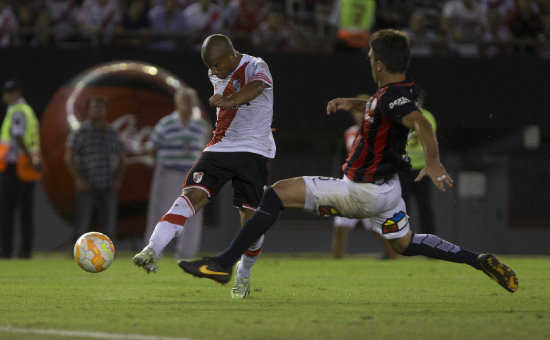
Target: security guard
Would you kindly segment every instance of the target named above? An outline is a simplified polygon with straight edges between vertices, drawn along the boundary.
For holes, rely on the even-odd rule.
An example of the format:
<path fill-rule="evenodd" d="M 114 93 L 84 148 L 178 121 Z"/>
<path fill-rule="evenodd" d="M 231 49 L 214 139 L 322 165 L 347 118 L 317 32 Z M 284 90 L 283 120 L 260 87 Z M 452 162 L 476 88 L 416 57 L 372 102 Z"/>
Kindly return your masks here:
<path fill-rule="evenodd" d="M 32 249 L 33 227 L 33 194 L 34 182 L 40 179 L 41 163 L 39 141 L 39 123 L 33 110 L 24 99 L 21 83 L 17 80 L 8 80 L 3 87 L 3 100 L 7 107 L 7 112 L 0 130 L 0 181 L 0 237 L 1 243 L 0 258 L 11 258 L 15 214 L 18 212 L 21 226 L 21 246 L 18 253 L 19 258 L 30 258 Z"/>

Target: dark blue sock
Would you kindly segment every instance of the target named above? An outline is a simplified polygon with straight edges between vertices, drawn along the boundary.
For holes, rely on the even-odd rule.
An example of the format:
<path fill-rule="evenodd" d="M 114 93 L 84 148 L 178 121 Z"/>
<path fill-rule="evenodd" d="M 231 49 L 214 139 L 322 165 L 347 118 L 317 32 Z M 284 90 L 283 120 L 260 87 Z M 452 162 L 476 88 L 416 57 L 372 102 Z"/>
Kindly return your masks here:
<path fill-rule="evenodd" d="M 225 268 L 231 267 L 251 245 L 275 223 L 281 211 L 284 207 L 279 197 L 270 186 L 264 193 L 259 206 L 257 210 L 250 219 L 246 222 L 244 226 L 233 240 L 228 248 L 216 257 L 221 266 Z"/>
<path fill-rule="evenodd" d="M 405 256 L 411 256 L 422 255 L 428 257 L 452 262 L 468 264 L 477 269 L 481 269 L 481 268 L 477 261 L 477 256 L 480 254 L 462 248 L 449 242 L 444 240 L 437 236 L 430 234 L 412 234 L 411 242 L 402 254 Z"/>

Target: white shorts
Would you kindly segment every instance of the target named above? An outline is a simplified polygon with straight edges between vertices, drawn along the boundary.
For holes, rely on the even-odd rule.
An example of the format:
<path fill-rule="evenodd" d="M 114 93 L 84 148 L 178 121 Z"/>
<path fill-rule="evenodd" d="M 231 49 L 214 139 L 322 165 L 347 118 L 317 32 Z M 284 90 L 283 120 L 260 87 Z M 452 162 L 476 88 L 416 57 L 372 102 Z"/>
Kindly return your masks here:
<path fill-rule="evenodd" d="M 369 218 L 359 219 L 352 219 L 344 217 L 338 216 L 337 215 L 334 219 L 333 224 L 334 227 L 339 227 L 351 229 L 355 227 L 360 221 L 364 228 L 364 229 L 369 231 L 373 230 L 372 223 Z"/>
<path fill-rule="evenodd" d="M 401 189 L 398 176 L 394 175 L 388 182 L 380 185 L 369 183 L 360 183 L 354 182 L 345 177 L 341 179 L 323 177 L 303 176 L 306 186 L 305 211 L 322 216 L 340 216 L 355 219 L 362 219 L 369 218 L 372 223 L 372 229 L 387 239 L 392 239 L 401 237 L 408 233 L 410 229 L 404 201 L 401 197 Z"/>

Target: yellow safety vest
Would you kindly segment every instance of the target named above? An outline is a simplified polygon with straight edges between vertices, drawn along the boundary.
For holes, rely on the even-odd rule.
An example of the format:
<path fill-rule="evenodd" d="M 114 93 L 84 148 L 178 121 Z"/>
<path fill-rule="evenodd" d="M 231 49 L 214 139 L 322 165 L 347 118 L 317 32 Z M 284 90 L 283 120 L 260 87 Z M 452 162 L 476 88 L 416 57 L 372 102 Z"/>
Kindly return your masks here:
<path fill-rule="evenodd" d="M 39 130 L 39 123 L 33 110 L 26 102 L 19 102 L 9 107 L 0 131 L 0 171 L 5 171 L 7 164 L 4 159 L 12 143 L 11 129 L 13 120 L 13 115 L 17 112 L 21 112 L 24 114 L 26 121 L 26 130 L 23 139 L 28 151 L 33 155 L 37 155 L 40 151 Z M 17 162 L 17 173 L 20 179 L 24 181 L 36 181 L 41 177 L 39 172 L 35 171 L 29 158 L 24 154 L 20 152 Z"/>
<path fill-rule="evenodd" d="M 406 151 L 409 157 L 411 164 L 411 170 L 419 170 L 425 167 L 426 163 L 425 155 L 423 147 L 417 136 L 416 131 L 413 131 L 412 135 L 407 144 Z M 425 118 L 430 122 L 433 128 L 434 132 L 436 131 L 436 122 L 434 117 L 428 110 L 421 108 L 420 110 Z"/>
<path fill-rule="evenodd" d="M 341 40 L 345 41 L 348 46 L 358 48 L 363 48 L 367 46 L 371 34 L 370 31 L 374 25 L 376 8 L 376 0 L 340 0 L 340 21 L 338 35 Z"/>

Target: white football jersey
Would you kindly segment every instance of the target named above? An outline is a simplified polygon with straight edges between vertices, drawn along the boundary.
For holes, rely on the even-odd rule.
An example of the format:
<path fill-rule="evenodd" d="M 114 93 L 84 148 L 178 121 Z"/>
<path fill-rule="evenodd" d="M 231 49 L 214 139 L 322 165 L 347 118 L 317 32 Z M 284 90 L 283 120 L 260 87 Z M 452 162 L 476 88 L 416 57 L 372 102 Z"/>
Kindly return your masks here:
<path fill-rule="evenodd" d="M 262 80 L 267 86 L 261 94 L 248 103 L 242 104 L 237 107 L 223 109 L 217 108 L 217 120 L 213 138 L 203 151 L 228 152 L 249 152 L 259 154 L 269 158 L 275 158 L 276 148 L 272 133 L 271 126 L 273 115 L 273 82 L 268 66 L 262 59 L 243 54 L 238 67 L 224 79 L 220 79 L 209 72 L 209 77 L 214 87 L 214 93 L 224 96 L 228 96 L 244 87 L 246 83 L 255 80 Z"/>

